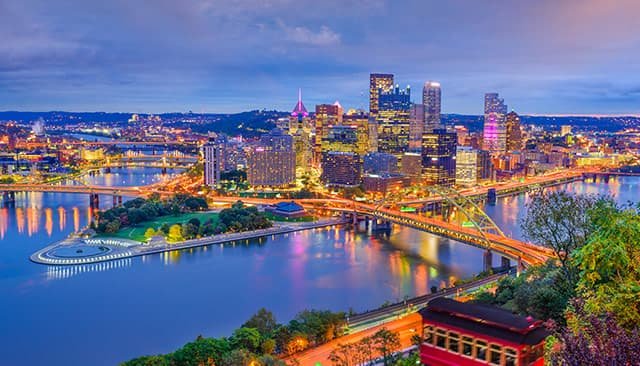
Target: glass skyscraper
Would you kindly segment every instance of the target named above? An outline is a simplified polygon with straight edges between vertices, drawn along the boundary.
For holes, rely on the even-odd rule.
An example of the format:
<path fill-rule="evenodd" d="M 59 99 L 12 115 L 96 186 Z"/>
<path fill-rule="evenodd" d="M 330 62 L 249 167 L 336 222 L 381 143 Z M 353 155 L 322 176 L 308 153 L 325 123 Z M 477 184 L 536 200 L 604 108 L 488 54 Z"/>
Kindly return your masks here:
<path fill-rule="evenodd" d="M 432 132 L 433 130 L 441 128 L 441 88 L 440 83 L 432 81 L 427 81 L 424 85 L 423 90 L 424 120 L 424 132 Z"/>
<path fill-rule="evenodd" d="M 403 152 L 408 151 L 410 138 L 410 115 L 411 111 L 410 88 L 400 89 L 397 85 L 393 90 L 386 92 L 380 90 L 379 95 L 379 109 L 376 117 L 377 131 L 378 151 L 393 154 L 401 160 Z"/>
<path fill-rule="evenodd" d="M 498 93 L 485 93 L 484 108 L 484 118 L 483 149 L 488 151 L 493 154 L 501 154 L 506 152 L 507 133 L 506 120 L 507 107 L 504 103 L 504 100 L 500 98 Z"/>
<path fill-rule="evenodd" d="M 439 185 L 450 186 L 455 183 L 456 173 L 456 154 L 457 138 L 455 132 L 449 132 L 444 129 L 437 129 L 432 132 L 423 134 L 422 147 L 422 157 L 423 173 L 422 178 L 428 183 Z"/>

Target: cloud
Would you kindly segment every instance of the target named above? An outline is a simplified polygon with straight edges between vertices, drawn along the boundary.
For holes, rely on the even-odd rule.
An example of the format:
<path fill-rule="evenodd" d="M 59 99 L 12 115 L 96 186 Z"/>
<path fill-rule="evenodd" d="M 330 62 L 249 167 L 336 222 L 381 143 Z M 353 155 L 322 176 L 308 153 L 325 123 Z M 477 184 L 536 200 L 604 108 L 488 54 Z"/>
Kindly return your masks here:
<path fill-rule="evenodd" d="M 308 28 L 300 26 L 293 27 L 287 26 L 283 21 L 279 21 L 280 26 L 284 32 L 287 40 L 298 43 L 315 46 L 327 46 L 340 44 L 341 36 L 325 25 L 320 26 L 319 32 L 315 32 Z"/>

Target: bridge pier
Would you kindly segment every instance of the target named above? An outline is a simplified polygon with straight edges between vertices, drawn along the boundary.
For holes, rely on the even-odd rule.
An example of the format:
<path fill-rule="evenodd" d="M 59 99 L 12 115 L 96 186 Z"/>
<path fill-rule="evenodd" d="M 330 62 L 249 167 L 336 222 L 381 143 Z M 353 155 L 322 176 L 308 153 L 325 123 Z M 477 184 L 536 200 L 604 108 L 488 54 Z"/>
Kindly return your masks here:
<path fill-rule="evenodd" d="M 122 196 L 118 195 L 114 195 L 113 198 L 113 207 L 117 207 L 121 206 L 123 201 Z"/>
<path fill-rule="evenodd" d="M 94 209 L 98 209 L 99 207 L 99 195 L 95 193 L 90 193 L 89 199 L 90 207 L 90 208 Z"/>
<path fill-rule="evenodd" d="M 502 269 L 506 269 L 510 268 L 511 264 L 511 262 L 510 258 L 503 256 L 501 258 L 501 267 Z"/>
<path fill-rule="evenodd" d="M 492 262 L 493 258 L 493 254 L 491 250 L 486 250 L 484 254 L 483 255 L 483 269 L 486 273 L 487 272 L 491 271 L 493 268 Z"/>
<path fill-rule="evenodd" d="M 107 174 L 111 173 L 111 167 L 106 167 L 104 170 L 105 173 Z"/>

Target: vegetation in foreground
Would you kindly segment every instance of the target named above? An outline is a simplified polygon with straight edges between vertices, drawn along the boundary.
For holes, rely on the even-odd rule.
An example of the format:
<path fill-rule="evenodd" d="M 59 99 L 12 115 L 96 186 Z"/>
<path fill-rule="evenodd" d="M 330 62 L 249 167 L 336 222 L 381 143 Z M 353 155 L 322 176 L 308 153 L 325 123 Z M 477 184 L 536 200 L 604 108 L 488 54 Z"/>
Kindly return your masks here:
<path fill-rule="evenodd" d="M 197 337 L 193 342 L 188 343 L 171 354 L 140 357 L 123 363 L 122 366 L 213 366 L 238 366 L 242 365 L 267 366 L 287 365 L 278 357 L 284 357 L 327 342 L 341 335 L 345 320 L 345 314 L 327 311 L 305 310 L 300 313 L 286 325 L 278 324 L 273 314 L 265 309 L 261 309 L 239 328 L 235 330 L 230 337 L 214 338 Z"/>
<path fill-rule="evenodd" d="M 530 240 L 550 248 L 556 253 L 558 259 L 530 269 L 518 278 L 506 278 L 500 282 L 495 293 L 482 293 L 477 296 L 476 301 L 502 306 L 516 313 L 533 316 L 547 321 L 547 326 L 554 334 L 549 341 L 547 361 L 554 365 L 636 365 L 640 352 L 640 344 L 637 340 L 640 333 L 640 207 L 629 205 L 618 206 L 610 197 L 571 194 L 560 191 L 537 193 L 529 204 L 527 215 L 522 223 L 524 233 Z"/>

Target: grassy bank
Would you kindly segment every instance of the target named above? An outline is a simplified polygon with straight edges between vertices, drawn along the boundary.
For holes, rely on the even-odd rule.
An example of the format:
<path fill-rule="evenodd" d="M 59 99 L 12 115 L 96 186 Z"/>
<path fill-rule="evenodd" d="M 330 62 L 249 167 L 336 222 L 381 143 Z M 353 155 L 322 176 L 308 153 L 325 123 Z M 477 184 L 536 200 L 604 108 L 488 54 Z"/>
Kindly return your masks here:
<path fill-rule="evenodd" d="M 151 221 L 147 221 L 137 224 L 134 226 L 129 226 L 119 230 L 117 233 L 109 234 L 102 234 L 98 236 L 111 237 L 116 237 L 138 241 L 142 242 L 146 239 L 144 235 L 146 230 L 151 227 L 155 230 L 159 229 L 164 224 L 172 225 L 177 224 L 182 224 L 187 222 L 193 218 L 197 218 L 203 224 L 209 219 L 213 220 L 214 226 L 218 221 L 218 214 L 216 213 L 204 212 L 206 213 L 198 212 L 193 213 L 188 213 L 175 216 L 171 215 L 163 216 Z"/>

